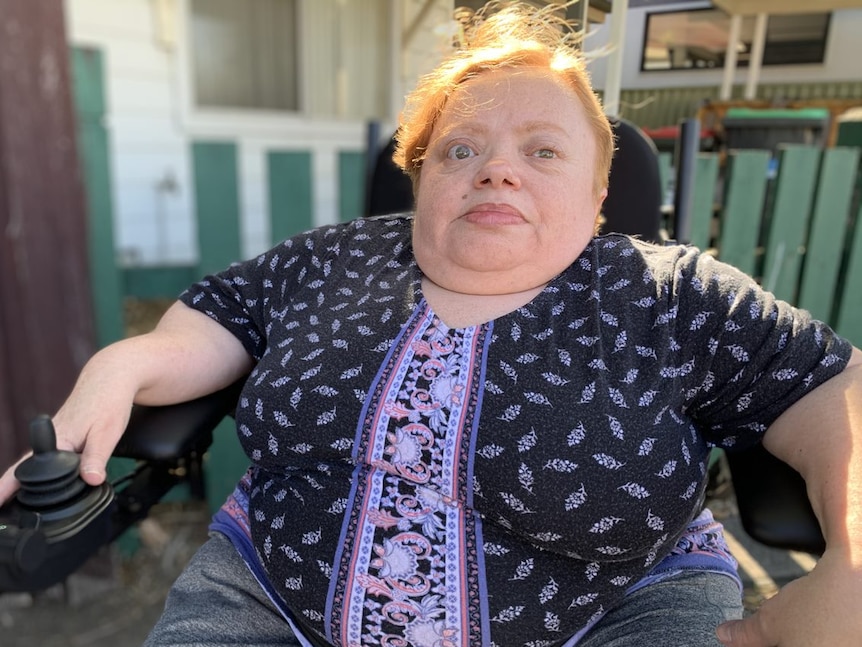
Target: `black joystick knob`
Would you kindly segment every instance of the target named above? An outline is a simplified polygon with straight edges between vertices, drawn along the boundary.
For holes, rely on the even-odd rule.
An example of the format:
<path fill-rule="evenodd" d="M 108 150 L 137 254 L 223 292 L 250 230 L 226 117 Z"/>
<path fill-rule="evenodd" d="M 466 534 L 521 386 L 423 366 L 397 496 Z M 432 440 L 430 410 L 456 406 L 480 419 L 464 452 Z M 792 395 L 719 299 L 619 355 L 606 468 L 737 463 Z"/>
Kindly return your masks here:
<path fill-rule="evenodd" d="M 80 457 L 73 452 L 56 449 L 56 435 L 51 418 L 45 414 L 33 420 L 30 425 L 30 439 L 34 454 L 16 468 L 15 475 L 21 485 L 17 498 L 22 505 L 34 509 L 50 508 L 71 501 L 84 491 L 87 485 L 79 476 Z"/>

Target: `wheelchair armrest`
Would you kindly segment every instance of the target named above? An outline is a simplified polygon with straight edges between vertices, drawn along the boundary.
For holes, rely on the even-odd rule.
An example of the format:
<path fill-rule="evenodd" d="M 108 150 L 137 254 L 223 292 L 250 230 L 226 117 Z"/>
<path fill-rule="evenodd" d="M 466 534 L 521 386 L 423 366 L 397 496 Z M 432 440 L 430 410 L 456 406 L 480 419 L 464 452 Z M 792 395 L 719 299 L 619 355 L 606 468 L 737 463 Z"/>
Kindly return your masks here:
<path fill-rule="evenodd" d="M 224 417 L 233 413 L 245 379 L 241 379 L 224 389 L 191 401 L 165 406 L 133 406 L 128 426 L 114 452 L 114 456 L 149 461 L 171 461 L 195 452 L 202 453 L 212 443 L 212 431 Z"/>
<path fill-rule="evenodd" d="M 805 482 L 798 472 L 771 454 L 761 444 L 746 450 L 726 453 L 742 524 L 748 534 L 761 543 L 778 548 L 821 554 L 825 548 L 825 542 L 817 519 L 809 502 Z"/>

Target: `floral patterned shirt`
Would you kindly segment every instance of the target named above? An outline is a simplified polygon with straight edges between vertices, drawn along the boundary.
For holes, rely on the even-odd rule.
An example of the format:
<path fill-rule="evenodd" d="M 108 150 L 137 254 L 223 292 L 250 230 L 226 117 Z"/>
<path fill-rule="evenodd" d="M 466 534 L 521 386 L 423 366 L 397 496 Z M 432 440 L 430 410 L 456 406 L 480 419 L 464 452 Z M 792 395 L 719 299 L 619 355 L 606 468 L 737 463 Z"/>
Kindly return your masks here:
<path fill-rule="evenodd" d="M 766 294 L 748 277 L 690 247 L 656 247 L 617 235 L 598 237 L 531 302 L 513 312 L 478 326 L 448 329 L 424 300 L 411 246 L 411 217 L 395 215 L 321 228 L 293 238 L 257 258 L 201 281 L 182 296 L 183 302 L 212 316 L 240 339 L 257 362 L 240 399 L 236 417 L 239 438 L 252 463 L 244 509 L 254 553 L 276 598 L 304 628 L 334 645 L 402 645 L 452 647 L 463 645 L 563 645 L 615 605 L 671 551 L 701 509 L 710 447 L 742 447 L 757 442 L 770 423 L 794 401 L 844 368 L 851 346 L 824 325 Z"/>

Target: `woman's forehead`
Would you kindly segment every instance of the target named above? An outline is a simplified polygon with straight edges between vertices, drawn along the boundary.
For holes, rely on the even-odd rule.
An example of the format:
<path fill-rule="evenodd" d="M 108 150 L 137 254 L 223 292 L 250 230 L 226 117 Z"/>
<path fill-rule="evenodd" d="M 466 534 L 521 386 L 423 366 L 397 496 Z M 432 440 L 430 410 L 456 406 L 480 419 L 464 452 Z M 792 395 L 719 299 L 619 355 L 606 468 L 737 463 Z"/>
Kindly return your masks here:
<path fill-rule="evenodd" d="M 573 89 L 557 74 L 544 68 L 508 68 L 480 73 L 464 82 L 452 93 L 435 126 L 435 130 L 453 128 L 457 123 L 466 128 L 483 129 L 496 110 L 508 107 L 517 119 L 524 122 L 524 128 L 533 129 L 563 122 L 569 122 L 573 113 L 583 114 L 583 107 Z"/>
<path fill-rule="evenodd" d="M 500 68 L 483 70 L 469 76 L 461 82 L 452 93 L 452 97 L 480 93 L 496 94 L 503 95 L 518 91 L 526 86 L 556 88 L 563 92 L 573 92 L 565 78 L 559 73 L 547 68 L 532 66 L 509 66 Z"/>

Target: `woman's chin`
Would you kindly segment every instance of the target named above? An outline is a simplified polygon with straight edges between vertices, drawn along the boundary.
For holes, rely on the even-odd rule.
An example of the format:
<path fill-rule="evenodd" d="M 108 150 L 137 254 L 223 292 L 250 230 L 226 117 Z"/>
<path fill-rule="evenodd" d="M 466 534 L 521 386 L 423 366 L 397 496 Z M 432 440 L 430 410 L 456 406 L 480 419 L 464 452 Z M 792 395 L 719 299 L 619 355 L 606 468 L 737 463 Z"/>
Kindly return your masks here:
<path fill-rule="evenodd" d="M 439 265 L 432 265 L 426 269 L 420 265 L 426 278 L 438 286 L 452 292 L 480 296 L 496 296 L 524 292 L 543 286 L 554 277 L 556 273 L 545 272 L 520 264 L 513 265 L 500 263 L 498 258 L 496 262 L 483 264 L 471 263 L 463 265 L 448 264 L 444 267 Z"/>

